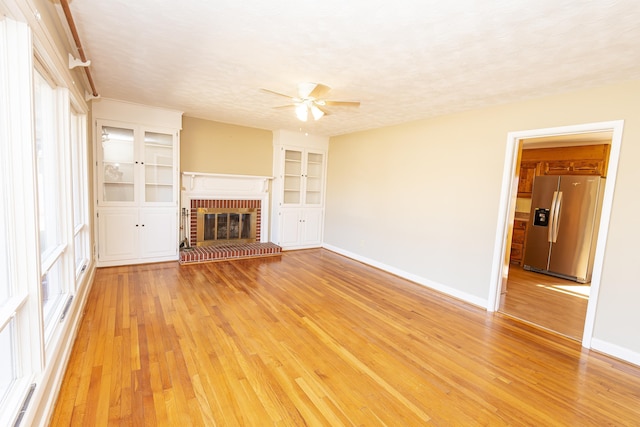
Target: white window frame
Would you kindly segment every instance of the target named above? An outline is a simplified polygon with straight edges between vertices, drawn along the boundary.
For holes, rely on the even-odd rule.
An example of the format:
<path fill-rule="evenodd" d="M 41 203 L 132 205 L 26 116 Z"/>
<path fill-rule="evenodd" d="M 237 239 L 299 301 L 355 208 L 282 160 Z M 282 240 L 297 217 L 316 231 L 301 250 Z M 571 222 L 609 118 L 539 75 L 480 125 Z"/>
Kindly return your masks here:
<path fill-rule="evenodd" d="M 73 213 L 74 215 L 73 226 L 74 265 L 76 282 L 75 286 L 77 290 L 80 285 L 83 276 L 89 263 L 90 257 L 89 197 L 88 173 L 87 162 L 87 123 L 88 119 L 86 114 L 77 113 L 72 107 L 70 118 L 70 131 L 72 158 L 72 178 Z M 78 238 L 82 242 L 80 246 L 76 245 Z M 75 217 L 78 211 L 79 217 Z"/>
<path fill-rule="evenodd" d="M 32 104 L 32 79 L 33 61 L 31 32 L 26 24 L 6 18 L 0 20 L 0 58 L 0 137 L 3 148 L 1 165 L 4 174 L 12 179 L 3 180 L 6 201 L 12 206 L 5 211 L 6 221 L 12 225 L 8 230 L 6 243 L 10 249 L 7 262 L 10 298 L 0 309 L 0 329 L 7 327 L 14 318 L 15 334 L 13 356 L 15 378 L 0 405 L 0 425 L 11 425 L 15 419 L 17 411 L 29 390 L 30 385 L 44 366 L 44 348 L 39 299 L 32 296 L 37 295 L 40 284 L 39 269 L 40 258 L 37 243 L 38 230 L 35 226 L 37 222 L 35 187 L 35 154 L 33 149 Z"/>
<path fill-rule="evenodd" d="M 0 303 L 0 332 L 13 327 L 10 349 L 0 349 L 11 356 L 0 358 L 0 362 L 12 361 L 14 379 L 0 398 L 0 425 L 13 425 L 28 394 L 34 392 L 22 420 L 23 426 L 34 422 L 36 414 L 50 411 L 53 397 L 61 380 L 60 371 L 65 366 L 74 332 L 80 318 L 79 302 L 70 298 L 77 293 L 82 293 L 82 300 L 86 297 L 93 268 L 91 250 L 90 213 L 90 185 L 88 179 L 86 105 L 63 59 L 58 57 L 56 48 L 48 34 L 32 17 L 21 15 L 19 6 L 14 11 L 19 20 L 0 14 L 0 156 L 0 167 L 6 179 L 0 181 L 0 209 L 4 209 L 7 235 L 3 242 L 8 248 L 5 264 L 0 264 L 8 272 L 0 274 L 0 279 L 9 283 L 9 298 Z M 53 122 L 50 134 L 55 140 L 58 160 L 54 168 L 45 173 L 56 173 L 59 202 L 57 213 L 60 224 L 60 239 L 41 257 L 39 245 L 37 158 L 34 128 L 34 88 L 36 67 L 54 91 L 54 104 L 50 111 Z M 61 270 L 61 295 L 45 327 L 41 297 L 41 281 L 44 273 L 54 265 Z M 76 269 L 75 238 L 82 240 L 79 250 L 83 260 L 80 264 L 91 267 L 89 275 L 80 268 Z M 82 187 L 74 191 L 74 178 Z M 72 316 L 63 316 L 63 310 L 68 308 Z M 71 161 L 75 149 L 78 162 Z"/>
<path fill-rule="evenodd" d="M 45 333 L 45 345 L 47 349 L 56 331 L 62 327 L 58 321 L 60 317 L 66 301 L 75 287 L 75 275 L 70 275 L 70 264 L 73 253 L 69 250 L 72 245 L 68 240 L 74 235 L 68 232 L 72 227 L 72 205 L 70 187 L 70 142 L 69 131 L 70 127 L 69 102 L 69 94 L 67 89 L 57 87 L 46 67 L 36 58 L 33 85 L 37 84 L 36 75 L 40 75 L 51 91 L 53 99 L 51 110 L 44 113 L 51 113 L 51 117 L 47 117 L 45 121 L 51 124 L 51 139 L 48 143 L 54 145 L 55 160 L 58 165 L 57 171 L 46 170 L 54 174 L 48 182 L 58 184 L 53 190 L 59 203 L 55 206 L 47 206 L 48 212 L 54 212 L 57 219 L 58 235 L 59 242 L 45 253 L 41 255 L 40 268 L 41 282 L 47 274 L 57 269 L 59 293 L 46 314 L 42 316 Z M 39 195 L 44 190 L 52 190 L 39 188 L 36 180 L 36 191 Z M 45 307 L 40 294 L 41 307 Z M 52 352 L 47 352 L 49 358 Z M 39 222 L 42 218 L 38 215 Z"/>

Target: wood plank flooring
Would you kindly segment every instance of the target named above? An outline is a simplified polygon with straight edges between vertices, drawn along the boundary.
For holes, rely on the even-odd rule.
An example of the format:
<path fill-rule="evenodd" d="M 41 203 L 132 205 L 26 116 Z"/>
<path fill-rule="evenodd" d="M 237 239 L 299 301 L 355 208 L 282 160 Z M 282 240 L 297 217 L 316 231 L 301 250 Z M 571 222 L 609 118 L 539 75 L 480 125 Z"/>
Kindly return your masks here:
<path fill-rule="evenodd" d="M 590 288 L 590 284 L 581 284 L 568 280 L 524 270 L 521 266 L 510 265 L 509 271 L 506 294 L 501 295 L 501 299 L 499 311 L 571 338 L 581 342 L 583 333 Z"/>
<path fill-rule="evenodd" d="M 51 423 L 55 426 L 149 425 L 154 426 L 317 426 L 528 425 L 537 426 L 578 425 L 582 426 L 631 425 L 640 423 L 640 368 L 582 349 L 578 343 L 498 314 L 493 314 L 325 250 L 288 251 L 279 257 L 180 266 L 176 263 L 105 268 L 98 270 Z"/>

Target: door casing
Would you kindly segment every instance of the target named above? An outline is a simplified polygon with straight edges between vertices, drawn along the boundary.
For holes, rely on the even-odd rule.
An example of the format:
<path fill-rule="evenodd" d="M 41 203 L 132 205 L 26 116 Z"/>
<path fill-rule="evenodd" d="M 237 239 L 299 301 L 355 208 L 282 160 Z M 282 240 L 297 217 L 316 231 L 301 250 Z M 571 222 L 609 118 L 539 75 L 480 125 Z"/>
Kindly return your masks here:
<path fill-rule="evenodd" d="M 504 166 L 498 215 L 497 229 L 492 266 L 489 296 L 487 302 L 487 311 L 494 312 L 499 307 L 501 291 L 506 285 L 508 272 L 510 243 L 510 228 L 514 218 L 518 183 L 516 178 L 518 174 L 516 169 L 523 140 L 533 138 L 562 136 L 600 132 L 612 132 L 612 137 L 600 220 L 591 286 L 591 291 L 586 314 L 582 340 L 582 347 L 591 348 L 602 269 L 606 246 L 621 145 L 624 120 L 616 120 L 559 127 L 509 132 L 507 136 L 505 162 Z"/>

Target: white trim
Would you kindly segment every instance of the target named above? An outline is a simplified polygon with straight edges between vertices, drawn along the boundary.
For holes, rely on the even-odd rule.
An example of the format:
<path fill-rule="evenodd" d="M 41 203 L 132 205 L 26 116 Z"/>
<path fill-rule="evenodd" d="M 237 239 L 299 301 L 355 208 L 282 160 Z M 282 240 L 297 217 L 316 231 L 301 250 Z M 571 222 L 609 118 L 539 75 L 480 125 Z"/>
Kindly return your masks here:
<path fill-rule="evenodd" d="M 13 295 L 0 306 L 0 331 L 4 330 L 4 329 L 11 321 L 15 315 L 24 305 L 28 297 L 28 293 L 22 292 L 17 295 Z"/>
<path fill-rule="evenodd" d="M 177 130 L 182 129 L 182 116 L 183 112 L 175 110 L 159 107 L 155 107 L 107 98 L 100 98 L 92 101 L 93 118 L 107 118 L 110 120 L 130 124 L 134 126 L 143 125 L 146 127 L 153 126 L 157 126 L 166 129 L 170 129 L 172 134 Z"/>
<path fill-rule="evenodd" d="M 7 243 L 12 249 L 8 260 L 10 265 L 9 278 L 12 288 L 12 294 L 21 300 L 15 311 L 15 321 L 16 333 L 14 358 L 16 378 L 11 387 L 10 396 L 0 404 L 0 424 L 5 425 L 13 422 L 29 386 L 44 367 L 43 333 L 37 296 L 40 285 L 40 256 L 38 245 L 36 202 L 34 189 L 36 184 L 33 124 L 33 48 L 32 30 L 25 24 L 6 17 L 0 21 L 0 54 L 4 60 L 0 62 L 0 82 L 1 102 L 4 108 L 0 108 L 0 143 L 8 157 L 2 159 L 4 176 L 10 178 L 4 181 L 6 192 L 5 196 L 11 207 L 4 220 L 12 226 L 8 230 Z M 29 295 L 23 299 L 23 292 Z"/>
<path fill-rule="evenodd" d="M 87 300 L 93 285 L 96 268 L 94 264 L 88 269 L 88 273 L 72 303 L 67 316 L 68 322 L 51 352 L 52 357 L 49 363 L 50 369 L 45 370 L 43 376 L 39 378 L 38 385 L 32 398 L 32 403 L 28 413 L 28 418 L 23 419 L 23 424 L 44 426 L 48 425 L 54 409 L 73 348 L 76 337 L 79 330 Z"/>
<path fill-rule="evenodd" d="M 496 311 L 499 306 L 500 293 L 502 288 L 507 243 L 508 228 L 513 220 L 517 190 L 517 183 L 513 180 L 518 153 L 518 147 L 522 139 L 596 132 L 613 131 L 604 194 L 600 224 L 598 235 L 591 286 L 591 295 L 588 303 L 582 342 L 583 347 L 590 348 L 593 337 L 593 331 L 603 263 L 607 240 L 616 178 L 622 140 L 623 120 L 610 121 L 542 129 L 511 132 L 507 135 L 506 150 L 496 235 L 489 293 L 487 304 L 487 310 L 491 312 Z"/>
<path fill-rule="evenodd" d="M 475 296 L 458 290 L 454 288 L 432 281 L 428 279 L 399 269 L 394 267 L 334 246 L 323 242 L 322 247 L 331 251 L 379 269 L 415 283 L 445 294 L 452 297 L 482 308 L 487 307 L 487 300 Z"/>
<path fill-rule="evenodd" d="M 67 244 L 60 244 L 52 249 L 43 257 L 40 258 L 42 259 L 41 266 L 41 274 L 43 275 L 47 273 L 61 256 L 67 248 Z"/>
<path fill-rule="evenodd" d="M 621 147 L 624 122 L 621 120 L 616 122 L 612 122 L 613 135 L 610 150 L 608 166 L 604 194 L 600 225 L 598 233 L 593 272 L 591 284 L 590 297 L 588 302 L 582 341 L 582 345 L 587 348 L 590 348 L 593 337 L 594 326 L 602 274 L 610 221 L 618 167 Z"/>
<path fill-rule="evenodd" d="M 596 338 L 591 338 L 591 349 L 622 360 L 636 365 L 640 366 L 640 353 L 631 350 L 627 348 L 616 345 Z"/>

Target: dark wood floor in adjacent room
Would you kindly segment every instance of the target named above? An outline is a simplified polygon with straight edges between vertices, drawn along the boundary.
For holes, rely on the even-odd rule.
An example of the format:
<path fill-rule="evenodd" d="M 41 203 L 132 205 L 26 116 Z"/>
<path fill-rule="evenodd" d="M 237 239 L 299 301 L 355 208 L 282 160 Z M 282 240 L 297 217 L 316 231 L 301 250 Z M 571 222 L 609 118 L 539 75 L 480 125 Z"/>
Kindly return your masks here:
<path fill-rule="evenodd" d="M 640 421 L 640 368 L 582 349 L 579 343 L 498 314 L 493 314 L 325 250 L 285 252 L 281 257 L 180 266 L 176 263 L 105 268 L 99 268 L 51 423 L 55 426 L 81 425 L 242 426 L 307 426 L 528 425 L 631 425 Z"/>

